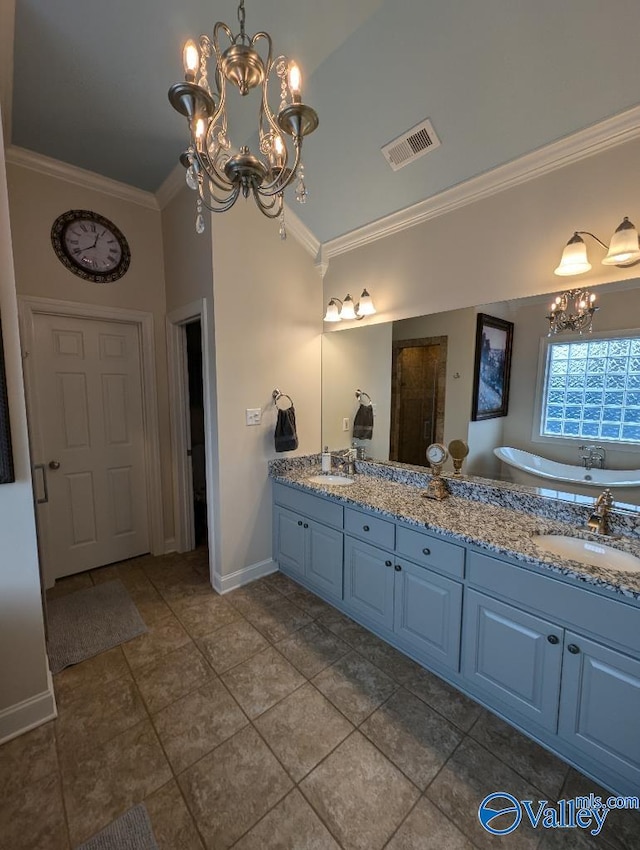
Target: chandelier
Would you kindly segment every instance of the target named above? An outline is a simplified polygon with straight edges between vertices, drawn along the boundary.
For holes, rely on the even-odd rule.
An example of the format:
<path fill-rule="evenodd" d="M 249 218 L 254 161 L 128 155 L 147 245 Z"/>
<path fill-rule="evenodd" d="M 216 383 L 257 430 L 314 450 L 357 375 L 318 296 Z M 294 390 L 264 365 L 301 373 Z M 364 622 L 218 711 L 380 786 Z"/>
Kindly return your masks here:
<path fill-rule="evenodd" d="M 173 84 L 168 92 L 171 105 L 188 120 L 191 143 L 179 158 L 186 170 L 186 184 L 199 194 L 196 206 L 196 231 L 201 234 L 205 229 L 203 206 L 213 212 L 224 212 L 230 209 L 241 194 L 245 199 L 252 195 L 262 213 L 271 218 L 280 217 L 280 237 L 285 238 L 283 191 L 295 180 L 296 200 L 305 204 L 307 192 L 301 155 L 303 138 L 318 127 L 318 117 L 316 111 L 302 102 L 300 69 L 284 56 L 272 57 L 272 40 L 267 32 L 259 32 L 251 37 L 246 34 L 244 0 L 240 0 L 238 8 L 239 33 L 235 36 L 224 22 L 216 22 L 212 38 L 201 34 L 198 47 L 193 40 L 186 41 L 183 52 L 185 81 Z M 254 155 L 246 145 L 234 149 L 229 134 L 227 108 L 227 87 L 231 82 L 244 98 L 253 88 L 260 88 L 260 102 L 258 118 L 258 153 Z M 275 114 L 269 103 L 269 82 L 274 73 L 280 84 L 278 110 Z M 228 40 L 226 48 L 220 45 L 220 38 Z M 209 73 L 209 60 L 214 68 Z"/>
<path fill-rule="evenodd" d="M 599 308 L 595 306 L 596 295 L 585 289 L 572 289 L 564 292 L 555 299 L 550 308 L 550 313 L 546 317 L 549 322 L 549 336 L 567 331 L 581 333 L 585 331 L 592 331 L 593 316 Z"/>

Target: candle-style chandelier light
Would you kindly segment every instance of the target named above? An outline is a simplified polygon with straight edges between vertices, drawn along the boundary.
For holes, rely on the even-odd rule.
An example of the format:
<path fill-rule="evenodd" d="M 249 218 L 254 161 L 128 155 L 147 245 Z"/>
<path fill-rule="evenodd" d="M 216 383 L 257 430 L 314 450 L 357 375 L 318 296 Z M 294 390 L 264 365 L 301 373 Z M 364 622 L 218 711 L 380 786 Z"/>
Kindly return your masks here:
<path fill-rule="evenodd" d="M 314 109 L 302 102 L 300 72 L 298 66 L 284 56 L 272 57 L 272 40 L 267 32 L 259 32 L 250 37 L 246 34 L 244 0 L 240 0 L 238 8 L 239 32 L 236 36 L 224 22 L 216 22 L 212 38 L 201 34 L 198 47 L 191 39 L 184 45 L 183 56 L 186 81 L 173 84 L 169 90 L 169 99 L 173 107 L 188 119 L 190 143 L 179 159 L 186 169 L 186 184 L 198 193 L 196 208 L 196 231 L 201 234 L 205 229 L 203 206 L 214 212 L 223 212 L 231 208 L 241 194 L 246 198 L 252 195 L 262 213 L 271 218 L 280 217 L 280 236 L 285 239 L 283 192 L 295 179 L 296 200 L 305 204 L 307 193 L 301 154 L 303 138 L 318 127 L 318 117 Z M 229 134 L 227 110 L 227 83 L 235 85 L 243 97 L 253 89 L 260 86 L 260 103 L 258 119 L 258 154 L 252 153 L 246 144 L 234 150 Z M 280 84 L 280 102 L 276 114 L 270 107 L 268 85 L 274 73 Z M 220 39 L 225 37 L 230 44 L 225 48 L 220 46 Z M 209 59 L 213 67 L 213 75 L 209 74 Z M 264 57 L 258 52 L 257 45 L 263 48 Z"/>
<path fill-rule="evenodd" d="M 549 336 L 564 332 L 576 332 L 581 334 L 585 331 L 592 331 L 593 316 L 599 308 L 595 306 L 596 295 L 587 289 L 579 288 L 568 290 L 556 297 L 550 308 L 550 312 L 546 317 L 549 322 Z"/>

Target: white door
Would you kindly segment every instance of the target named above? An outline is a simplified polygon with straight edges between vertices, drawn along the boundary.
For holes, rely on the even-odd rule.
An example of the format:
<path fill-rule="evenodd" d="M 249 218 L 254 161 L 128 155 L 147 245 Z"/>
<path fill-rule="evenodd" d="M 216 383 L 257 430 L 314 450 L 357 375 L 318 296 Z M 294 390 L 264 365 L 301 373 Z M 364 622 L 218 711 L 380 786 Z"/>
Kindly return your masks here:
<path fill-rule="evenodd" d="M 40 506 L 39 518 L 43 524 L 43 554 L 47 581 L 149 552 L 149 544 L 140 351 L 138 325 L 35 313 L 31 373 L 35 384 L 31 414 L 36 420 L 32 429 L 48 482 L 48 502 Z"/>

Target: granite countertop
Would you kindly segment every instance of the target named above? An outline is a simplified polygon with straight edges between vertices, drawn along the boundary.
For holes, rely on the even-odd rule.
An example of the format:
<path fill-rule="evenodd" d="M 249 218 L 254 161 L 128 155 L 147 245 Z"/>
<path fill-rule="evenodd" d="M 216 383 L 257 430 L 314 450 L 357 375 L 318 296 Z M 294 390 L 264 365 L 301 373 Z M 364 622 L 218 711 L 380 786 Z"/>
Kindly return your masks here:
<path fill-rule="evenodd" d="M 574 525 L 511 508 L 501 507 L 453 495 L 440 502 L 423 498 L 424 488 L 365 474 L 356 474 L 352 485 L 347 487 L 309 482 L 309 476 L 322 473 L 319 466 L 306 464 L 302 467 L 270 471 L 273 479 L 321 495 L 329 496 L 347 506 L 371 509 L 382 516 L 412 524 L 427 531 L 443 533 L 456 540 L 483 548 L 494 553 L 508 556 L 529 565 L 608 590 L 640 602 L 640 572 L 627 572 L 611 568 L 597 567 L 566 559 L 539 549 L 532 541 L 531 536 L 537 534 L 558 534 L 579 537 L 612 547 L 640 557 L 640 539 L 620 536 L 603 538 Z"/>

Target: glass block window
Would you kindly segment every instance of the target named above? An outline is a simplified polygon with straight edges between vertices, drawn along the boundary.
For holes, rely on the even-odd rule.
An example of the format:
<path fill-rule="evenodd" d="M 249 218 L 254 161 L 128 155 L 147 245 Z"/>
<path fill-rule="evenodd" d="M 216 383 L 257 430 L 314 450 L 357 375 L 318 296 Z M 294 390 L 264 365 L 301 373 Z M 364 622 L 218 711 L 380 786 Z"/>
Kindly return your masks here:
<path fill-rule="evenodd" d="M 567 437 L 627 442 L 640 444 L 640 337 L 630 337 L 571 342 L 550 342 L 548 346 L 541 428 L 541 434 L 545 436 Z"/>

